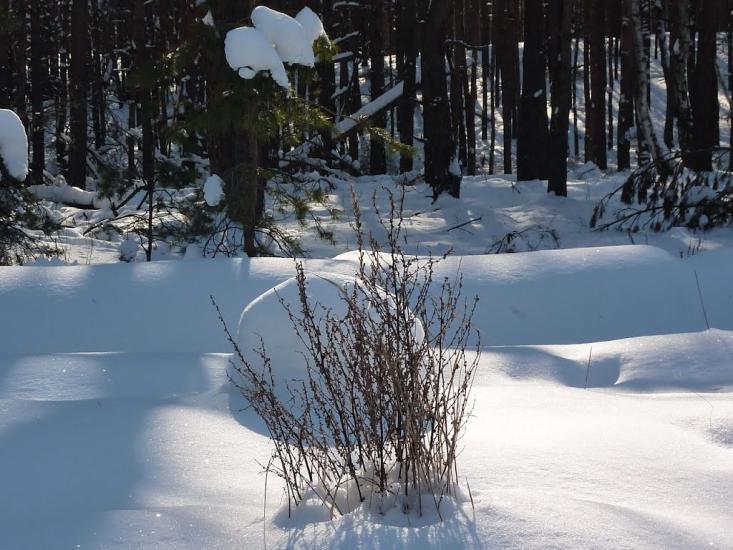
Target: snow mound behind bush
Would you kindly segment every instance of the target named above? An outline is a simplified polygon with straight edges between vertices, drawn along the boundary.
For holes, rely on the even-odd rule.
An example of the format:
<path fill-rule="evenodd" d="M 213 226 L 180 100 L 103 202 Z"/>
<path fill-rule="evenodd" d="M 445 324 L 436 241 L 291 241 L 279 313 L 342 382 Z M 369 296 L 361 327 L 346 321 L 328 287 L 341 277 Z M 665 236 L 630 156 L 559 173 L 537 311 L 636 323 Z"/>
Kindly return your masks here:
<path fill-rule="evenodd" d="M 237 343 L 244 358 L 255 366 L 263 362 L 256 352 L 263 344 L 270 361 L 275 384 L 281 387 L 294 381 L 304 381 L 308 378 L 306 359 L 309 355 L 306 346 L 301 340 L 289 316 L 286 305 L 297 319 L 302 313 L 298 283 L 296 278 L 292 277 L 264 293 L 251 302 L 243 311 L 238 326 Z M 348 310 L 347 299 L 351 297 L 357 287 L 357 299 L 363 299 L 363 304 L 374 316 L 378 315 L 370 305 L 369 291 L 358 278 L 334 273 L 317 272 L 306 274 L 305 279 L 309 303 L 320 326 L 325 328 L 327 316 L 338 319 L 345 319 Z M 423 342 L 425 329 L 416 317 L 414 328 L 416 342 Z M 388 294 L 382 289 L 383 294 L 375 300 L 383 300 Z"/>
<path fill-rule="evenodd" d="M 28 172 L 28 145 L 27 136 L 23 125 L 20 119 L 13 111 L 6 109 L 0 109 L 0 155 L 10 176 L 20 181 L 25 180 Z"/>

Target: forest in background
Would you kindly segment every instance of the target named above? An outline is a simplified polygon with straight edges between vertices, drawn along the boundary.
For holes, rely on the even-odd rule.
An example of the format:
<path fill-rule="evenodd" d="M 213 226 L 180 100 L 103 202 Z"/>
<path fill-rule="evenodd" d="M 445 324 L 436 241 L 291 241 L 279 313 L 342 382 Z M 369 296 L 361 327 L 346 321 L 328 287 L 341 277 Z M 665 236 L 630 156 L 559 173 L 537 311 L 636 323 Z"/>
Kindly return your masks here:
<path fill-rule="evenodd" d="M 29 132 L 31 169 L 27 181 L 43 199 L 56 196 L 36 186 L 71 185 L 107 199 L 111 211 L 107 221 L 117 221 L 124 206 L 133 203 L 147 211 L 130 230 L 148 241 L 147 256 L 171 226 L 156 214 L 173 209 L 187 219 L 186 231 L 204 233 L 235 223 L 239 237 L 233 248 L 255 256 L 263 251 L 257 232 L 266 225 L 265 192 L 273 191 L 273 178 L 297 183 L 305 170 L 324 176 L 400 173 L 407 182 L 423 178 L 437 198 L 443 192 L 459 198 L 462 174 L 515 173 L 518 180 L 548 179 L 548 192 L 567 195 L 567 157 L 582 158 L 604 170 L 634 170 L 621 192 L 624 198 L 662 211 L 668 224 L 721 225 L 731 222 L 731 192 L 726 183 L 732 157 L 720 139 L 720 98 L 730 101 L 732 52 L 730 2 L 713 0 L 595 0 L 307 1 L 177 0 L 0 0 L 0 108 L 14 109 Z M 294 15 L 307 5 L 320 16 L 330 41 L 320 44 L 315 68 L 290 66 L 292 90 L 278 90 L 267 77 L 244 81 L 227 65 L 223 52 L 226 33 L 247 23 L 256 4 Z M 226 222 L 195 218 L 192 207 L 170 201 L 164 191 L 194 185 L 209 173 L 222 176 L 226 198 Z M 656 128 L 650 113 L 651 58 L 661 62 L 666 92 L 666 113 L 663 127 Z M 320 193 L 288 198 L 291 208 L 304 210 Z M 691 205 L 691 188 L 709 187 L 715 191 Z M 93 208 L 96 199 L 78 193 L 72 205 Z M 718 52 L 727 50 L 728 66 L 720 68 Z"/>

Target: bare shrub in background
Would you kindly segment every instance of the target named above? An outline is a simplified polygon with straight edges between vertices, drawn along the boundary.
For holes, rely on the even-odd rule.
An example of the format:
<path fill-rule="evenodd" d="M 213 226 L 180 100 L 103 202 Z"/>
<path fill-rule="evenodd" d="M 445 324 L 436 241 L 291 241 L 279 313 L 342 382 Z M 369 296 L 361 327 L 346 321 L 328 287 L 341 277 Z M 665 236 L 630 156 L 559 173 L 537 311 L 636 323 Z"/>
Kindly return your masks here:
<path fill-rule="evenodd" d="M 425 502 L 433 503 L 439 515 L 443 497 L 457 493 L 456 460 L 460 437 L 470 412 L 470 393 L 481 347 L 477 344 L 475 356 L 468 351 L 477 298 L 466 300 L 461 297 L 462 279 L 458 273 L 454 279 L 434 280 L 437 259 L 409 257 L 400 248 L 403 200 L 391 198 L 391 209 L 382 225 L 387 235 L 385 248 L 362 230 L 360 210 L 353 197 L 359 264 L 356 284 L 340 290 L 347 313 L 339 317 L 310 298 L 302 264 L 296 265 L 300 307 L 284 303 L 295 330 L 306 349 L 308 379 L 278 388 L 264 344 L 254 352 L 255 360 L 239 347 L 227 329 L 226 334 L 234 349 L 232 380 L 268 428 L 276 449 L 267 469 L 284 480 L 290 507 L 316 498 L 329 508 L 331 516 L 347 514 L 366 500 L 372 510 L 383 513 L 398 505 L 403 512 L 422 515 Z"/>

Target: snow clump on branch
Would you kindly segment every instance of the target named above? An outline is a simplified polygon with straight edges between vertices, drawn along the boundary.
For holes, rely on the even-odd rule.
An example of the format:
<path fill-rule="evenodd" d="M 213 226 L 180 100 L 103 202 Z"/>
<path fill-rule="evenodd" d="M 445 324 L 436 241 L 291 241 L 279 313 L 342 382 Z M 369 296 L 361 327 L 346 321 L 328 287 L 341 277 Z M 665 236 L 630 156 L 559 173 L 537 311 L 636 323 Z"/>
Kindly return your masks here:
<path fill-rule="evenodd" d="M 28 145 L 27 136 L 23 125 L 20 119 L 13 111 L 6 109 L 0 109 L 0 156 L 10 176 L 16 180 L 23 181 L 27 177 L 28 171 Z"/>
<path fill-rule="evenodd" d="M 263 6 L 258 6 L 252 12 L 251 17 L 254 27 L 239 27 L 228 32 L 225 41 L 225 53 L 228 64 L 244 79 L 251 79 L 261 72 L 268 71 L 272 79 L 283 88 L 289 88 L 289 81 L 284 64 L 297 64 L 310 67 L 315 66 L 315 55 L 312 43 L 325 33 L 322 23 L 316 14 L 308 9 L 301 10 L 297 20 L 287 15 Z"/>

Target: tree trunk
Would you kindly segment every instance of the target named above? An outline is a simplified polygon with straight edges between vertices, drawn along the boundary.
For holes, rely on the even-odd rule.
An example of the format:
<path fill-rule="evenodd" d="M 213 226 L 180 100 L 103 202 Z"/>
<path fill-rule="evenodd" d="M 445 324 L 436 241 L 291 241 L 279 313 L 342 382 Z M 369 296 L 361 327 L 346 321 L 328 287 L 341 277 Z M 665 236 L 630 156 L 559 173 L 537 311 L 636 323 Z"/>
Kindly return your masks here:
<path fill-rule="evenodd" d="M 412 146 L 414 142 L 414 120 L 416 96 L 416 71 L 417 51 L 415 33 L 417 25 L 417 16 L 415 0 L 403 0 L 398 3 L 398 30 L 397 35 L 402 57 L 400 76 L 404 86 L 402 95 L 398 103 L 398 109 L 397 113 L 399 134 L 401 143 Z M 405 173 L 413 170 L 413 155 L 402 153 L 400 159 L 400 172 Z"/>
<path fill-rule="evenodd" d="M 42 184 L 45 165 L 45 122 L 43 101 L 47 83 L 47 61 L 44 57 L 44 51 L 42 21 L 42 9 L 41 0 L 32 0 L 30 4 L 31 22 L 31 105 L 32 118 L 31 131 L 32 147 L 31 181 L 35 184 Z"/>
<path fill-rule="evenodd" d="M 634 124 L 634 115 L 633 96 L 635 87 L 634 80 L 633 47 L 633 36 L 630 13 L 627 9 L 628 4 L 624 2 L 622 8 L 623 14 L 621 28 L 620 46 L 621 68 L 617 142 L 617 166 L 619 171 L 630 169 L 630 144 L 629 133 Z"/>
<path fill-rule="evenodd" d="M 716 37 L 719 9 L 718 0 L 699 0 L 696 21 L 699 36 L 696 61 L 694 70 L 693 85 L 691 89 L 691 102 L 693 119 L 692 148 L 687 164 L 691 169 L 701 171 L 712 171 L 712 153 L 717 141 L 719 108 L 717 78 L 715 70 L 716 56 Z"/>
<path fill-rule="evenodd" d="M 422 67 L 423 109 L 425 144 L 425 180 L 432 187 L 434 199 L 444 192 L 456 197 L 460 194 L 460 176 L 451 172 L 451 165 L 455 152 L 455 145 L 451 131 L 451 118 L 445 67 L 445 40 L 447 36 L 451 6 L 451 2 L 432 2 L 423 14 L 421 27 L 419 33 L 422 39 Z"/>
<path fill-rule="evenodd" d="M 69 156 L 69 170 L 70 184 L 86 189 L 87 133 L 87 99 L 88 59 L 89 55 L 88 46 L 88 39 L 89 21 L 87 4 L 86 0 L 73 0 L 71 18 L 71 55 L 70 78 L 70 128 L 71 140 Z"/>
<path fill-rule="evenodd" d="M 667 80 L 667 93 L 672 102 L 672 110 L 677 122 L 678 144 L 685 160 L 692 148 L 692 115 L 687 75 L 690 50 L 690 7 L 689 0 L 677 0 L 671 4 L 670 17 L 670 33 L 672 45 L 670 56 L 669 78 Z"/>
<path fill-rule="evenodd" d="M 0 108 L 10 109 L 13 105 L 13 58 L 11 46 L 11 35 L 8 28 L 3 25 L 0 29 Z M 10 12 L 9 0 L 0 0 L 0 14 L 9 18 Z"/>
<path fill-rule="evenodd" d="M 588 135 L 589 155 L 586 157 L 604 171 L 607 167 L 606 126 L 605 122 L 606 112 L 606 89 L 607 85 L 606 68 L 605 35 L 605 11 L 604 0 L 588 0 L 590 7 L 590 14 L 588 18 L 590 23 L 589 36 L 590 86 L 590 104 L 586 106 L 586 116 L 592 120 Z"/>
<path fill-rule="evenodd" d="M 522 91 L 519 115 L 517 150 L 517 177 L 519 181 L 539 179 L 546 179 L 546 156 L 549 136 L 548 131 L 545 68 L 543 0 L 526 0 L 524 18 L 524 46 Z"/>
<path fill-rule="evenodd" d="M 648 161 L 645 155 L 650 155 L 651 159 L 658 164 L 663 171 L 670 172 L 669 160 L 666 148 L 659 140 L 654 128 L 650 113 L 648 100 L 649 80 L 649 68 L 646 44 L 642 22 L 641 0 L 624 0 L 630 16 L 635 67 L 635 101 L 639 147 L 640 165 Z"/>
<path fill-rule="evenodd" d="M 568 146 L 569 114 L 571 102 L 571 60 L 572 20 L 573 0 L 550 0 L 548 4 L 548 27 L 550 31 L 548 53 L 551 90 L 551 109 L 548 172 L 548 192 L 552 192 L 559 196 L 567 196 L 567 168 Z"/>
<path fill-rule="evenodd" d="M 370 52 L 370 95 L 372 102 L 384 93 L 384 78 L 385 74 L 384 59 L 385 52 L 383 26 L 385 11 L 385 0 L 372 0 L 371 5 L 371 16 L 368 23 Z M 386 154 L 383 137 L 379 136 L 370 138 L 370 174 L 386 174 Z M 382 131 L 386 126 L 386 115 L 381 113 L 371 119 L 374 126 Z"/>

